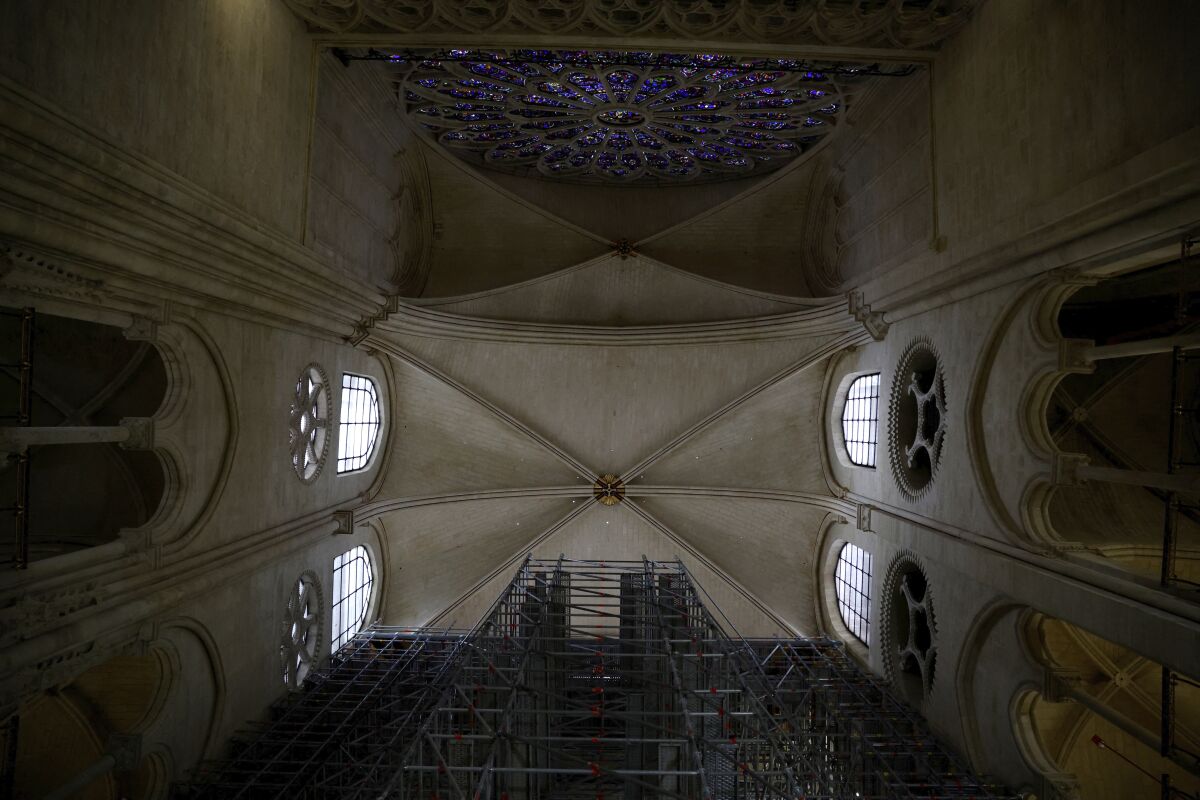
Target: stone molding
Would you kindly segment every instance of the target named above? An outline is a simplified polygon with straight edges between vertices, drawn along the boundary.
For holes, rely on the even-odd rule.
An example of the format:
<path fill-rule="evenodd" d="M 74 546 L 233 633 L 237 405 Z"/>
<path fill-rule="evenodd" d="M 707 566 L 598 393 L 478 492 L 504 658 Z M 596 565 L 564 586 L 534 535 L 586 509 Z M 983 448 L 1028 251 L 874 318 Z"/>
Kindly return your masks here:
<path fill-rule="evenodd" d="M 545 344 L 590 344 L 600 346 L 701 344 L 809 337 L 850 333 L 857 328 L 853 317 L 846 314 L 846 302 L 836 299 L 827 304 L 796 312 L 741 320 L 649 326 L 590 326 L 516 322 L 475 318 L 435 311 L 394 298 L 381 311 L 361 323 L 353 341 L 361 341 L 375 332 L 376 336 L 390 333 L 425 336 L 433 338 Z"/>
<path fill-rule="evenodd" d="M 107 298 L 108 293 L 105 289 L 103 281 L 86 277 L 57 260 L 29 248 L 22 247 L 14 243 L 0 240 L 0 286 L 7 290 L 54 299 L 101 303 Z"/>
<path fill-rule="evenodd" d="M 352 508 L 335 511 L 333 517 L 337 527 L 334 531 L 334 535 L 353 535 L 356 523 L 356 509 Z"/>
<path fill-rule="evenodd" d="M 0 610 L 0 640 L 9 641 L 26 639 L 37 634 L 54 620 L 74 614 L 82 610 L 97 605 L 108 593 L 93 580 L 60 589 L 25 595 Z"/>
<path fill-rule="evenodd" d="M 862 291 L 852 291 L 847 294 L 847 305 L 850 315 L 857 321 L 861 323 L 874 340 L 881 341 L 885 338 L 890 325 L 884 318 L 883 312 L 872 311 L 871 306 L 864 302 L 864 297 Z"/>
<path fill-rule="evenodd" d="M 119 445 L 124 449 L 133 450 L 154 450 L 154 436 L 155 428 L 154 419 L 150 417 L 127 417 L 120 420 L 120 427 L 127 429 L 130 437 Z"/>
<path fill-rule="evenodd" d="M 865 532 L 873 532 L 871 517 L 873 506 L 866 504 L 860 503 L 856 505 L 856 529 Z"/>
<path fill-rule="evenodd" d="M 519 36 L 536 42 L 539 37 L 585 37 L 590 40 L 618 40 L 630 37 L 651 38 L 694 48 L 696 40 L 730 43 L 785 43 L 790 45 L 875 47 L 885 50 L 924 50 L 933 48 L 967 22 L 976 1 L 936 0 L 925 8 L 906 8 L 905 0 L 896 0 L 864 11 L 860 4 L 810 0 L 787 3 L 646 2 L 591 0 L 568 2 L 557 0 L 286 0 L 287 5 L 316 31 L 337 34 L 378 34 L 389 35 L 434 34 Z"/>
<path fill-rule="evenodd" d="M 0 225 L 3 252 L 0 287 L 16 292 L 78 302 L 134 307 L 171 302 L 337 338 L 347 336 L 356 322 L 382 299 L 377 289 L 338 271 L 285 234 L 245 220 L 243 212 L 174 173 L 99 136 L 13 82 L 0 77 L 0 119 L 4 119 L 0 185 L 8 206 Z M 161 280 L 165 270 L 172 276 L 168 285 Z M 112 202 L 96 203 L 95 197 L 110 197 Z"/>

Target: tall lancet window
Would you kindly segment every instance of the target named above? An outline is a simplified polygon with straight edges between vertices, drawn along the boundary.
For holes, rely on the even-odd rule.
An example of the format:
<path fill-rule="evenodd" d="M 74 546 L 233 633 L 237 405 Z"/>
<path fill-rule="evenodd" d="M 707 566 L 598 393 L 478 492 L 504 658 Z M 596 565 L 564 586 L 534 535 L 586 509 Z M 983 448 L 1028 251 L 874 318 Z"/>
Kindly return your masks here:
<path fill-rule="evenodd" d="M 336 652 L 361 629 L 370 605 L 373 582 L 373 572 L 367 550 L 361 546 L 356 546 L 335 558 L 333 566 L 332 638 L 331 652 Z"/>
<path fill-rule="evenodd" d="M 381 425 L 381 414 L 375 382 L 370 378 L 350 373 L 343 373 L 342 382 L 337 472 L 341 474 L 364 469 L 371 460 Z"/>
<path fill-rule="evenodd" d="M 846 543 L 843 547 L 838 557 L 834 578 L 839 611 L 846 628 L 865 644 L 869 644 L 870 622 L 870 583 L 872 568 L 872 557 L 870 553 L 852 543 Z"/>
<path fill-rule="evenodd" d="M 842 415 L 843 436 L 846 449 L 850 459 L 854 464 L 869 467 L 875 467 L 876 461 L 879 391 L 879 372 L 858 377 L 849 387 Z"/>

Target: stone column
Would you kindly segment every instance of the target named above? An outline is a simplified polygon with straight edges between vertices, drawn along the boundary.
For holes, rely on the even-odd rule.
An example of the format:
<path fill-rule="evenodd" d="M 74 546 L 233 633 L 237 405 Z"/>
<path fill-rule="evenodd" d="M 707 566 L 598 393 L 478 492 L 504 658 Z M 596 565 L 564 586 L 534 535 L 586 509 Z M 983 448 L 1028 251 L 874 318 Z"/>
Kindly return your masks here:
<path fill-rule="evenodd" d="M 64 800 L 68 798 L 77 797 L 94 781 L 112 770 L 129 771 L 136 767 L 141 754 L 141 737 L 136 735 L 120 735 L 111 737 L 107 745 L 107 752 L 99 759 L 74 776 L 56 790 L 45 796 L 47 800 Z"/>
<path fill-rule="evenodd" d="M 1200 333 L 1191 333 L 1153 339 L 1142 340 L 1110 345 L 1097 346 L 1093 345 L 1081 348 L 1079 356 L 1089 362 L 1107 359 L 1142 356 L 1172 352 L 1175 347 L 1185 350 L 1200 349 Z"/>
<path fill-rule="evenodd" d="M 1059 486 L 1078 487 L 1089 481 L 1096 481 L 1146 487 L 1168 492 L 1188 494 L 1200 494 L 1200 473 L 1177 474 L 1135 470 L 1090 465 L 1087 455 L 1060 452 L 1055 459 L 1053 475 L 1055 484 Z"/>
<path fill-rule="evenodd" d="M 1166 492 L 1200 494 L 1200 474 L 1174 474 L 1087 465 L 1080 465 L 1077 471 L 1078 477 L 1085 481 L 1098 481 L 1140 486 L 1159 489 Z"/>
<path fill-rule="evenodd" d="M 0 427 L 0 458 L 12 453 L 21 453 L 31 446 L 46 446 L 70 444 L 116 443 L 127 449 L 149 449 L 153 447 L 153 419 L 144 417 L 123 418 L 118 426 L 34 426 Z"/>

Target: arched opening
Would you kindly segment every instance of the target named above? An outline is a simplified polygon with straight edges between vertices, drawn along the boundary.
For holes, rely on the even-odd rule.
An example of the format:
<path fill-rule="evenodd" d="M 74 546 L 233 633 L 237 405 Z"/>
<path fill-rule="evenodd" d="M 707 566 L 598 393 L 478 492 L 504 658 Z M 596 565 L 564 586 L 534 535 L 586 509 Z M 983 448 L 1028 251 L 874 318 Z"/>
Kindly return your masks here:
<path fill-rule="evenodd" d="M 170 685 L 170 670 L 165 652 L 153 649 L 145 655 L 116 656 L 84 672 L 62 689 L 44 692 L 21 706 L 5 723 L 8 751 L 16 754 L 10 783 L 14 797 L 76 797 L 91 800 L 141 799 L 165 796 L 169 770 L 160 752 L 150 751 L 143 735 L 156 721 L 163 708 Z"/>
<path fill-rule="evenodd" d="M 373 380 L 367 377 L 343 372 L 342 379 L 338 436 L 338 453 L 337 472 L 341 474 L 363 470 L 369 465 L 374 452 L 382 421 L 377 389 Z"/>
<path fill-rule="evenodd" d="M 362 627 L 366 621 L 373 595 L 374 575 L 371 560 L 367 549 L 362 546 L 357 546 L 337 556 L 333 563 L 331 607 L 332 618 L 331 633 L 331 652 L 335 652 L 350 640 Z"/>
<path fill-rule="evenodd" d="M 160 459 L 148 449 L 135 449 L 132 441 L 114 441 L 129 420 L 149 419 L 157 412 L 167 389 L 167 373 L 158 350 L 150 342 L 129 340 L 118 327 L 42 313 L 31 315 L 31 354 L 22 353 L 19 313 L 0 318 L 0 413 L 16 435 L 22 427 L 80 431 L 73 439 L 95 435 L 95 441 L 9 445 L 0 466 L 0 493 L 5 505 L 20 506 L 24 516 L 25 551 L 11 554 L 18 565 L 84 549 L 115 540 L 122 529 L 141 527 L 155 515 L 164 494 L 165 478 Z"/>
<path fill-rule="evenodd" d="M 1087 460 L 1078 485 L 1059 486 L 1049 501 L 1049 520 L 1061 538 L 1090 545 L 1105 557 L 1128 570 L 1172 584 L 1200 584 L 1200 494 L 1194 485 L 1200 478 L 1200 364 L 1186 343 L 1200 331 L 1200 273 L 1185 260 L 1111 278 L 1079 290 L 1064 303 L 1058 315 L 1059 332 L 1087 352 L 1085 369 L 1070 373 L 1058 383 L 1047 409 L 1047 427 L 1059 452 Z"/>
<path fill-rule="evenodd" d="M 878 438 L 879 404 L 879 372 L 858 376 L 851 384 L 847 392 L 842 411 L 842 432 L 843 442 L 850 460 L 854 465 L 872 468 L 876 466 L 876 454 Z"/>
<path fill-rule="evenodd" d="M 872 572 L 872 555 L 862 548 L 852 543 L 847 543 L 842 548 L 838 556 L 834 577 L 839 612 L 846 629 L 866 645 L 870 646 L 870 584 Z"/>
<path fill-rule="evenodd" d="M 1078 796 L 1099 800 L 1160 796 L 1162 775 L 1169 775 L 1170 786 L 1194 796 L 1200 789 L 1200 686 L 1189 677 L 1167 672 L 1157 663 L 1069 623 L 1040 614 L 1031 614 L 1026 622 L 1025 639 L 1034 658 L 1046 672 L 1045 689 L 1019 702 L 1014 708 L 1016 730 L 1032 766 L 1054 785 L 1071 784 L 1078 786 Z"/>

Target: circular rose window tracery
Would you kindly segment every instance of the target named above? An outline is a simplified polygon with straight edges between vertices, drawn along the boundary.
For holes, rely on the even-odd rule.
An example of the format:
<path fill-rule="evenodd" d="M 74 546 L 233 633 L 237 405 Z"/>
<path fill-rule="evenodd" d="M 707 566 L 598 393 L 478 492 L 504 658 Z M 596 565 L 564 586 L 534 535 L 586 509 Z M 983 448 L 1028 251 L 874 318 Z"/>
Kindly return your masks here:
<path fill-rule="evenodd" d="M 294 397 L 289 416 L 289 443 L 294 471 L 303 482 L 308 483 L 316 479 L 326 459 L 328 448 L 328 422 L 331 403 L 331 393 L 324 370 L 315 363 L 304 368 L 296 383 Z"/>
<path fill-rule="evenodd" d="M 940 358 L 930 342 L 918 340 L 911 343 L 901 356 L 893 378 L 889 415 L 889 453 L 894 477 L 901 492 L 911 501 L 922 497 L 934 480 L 940 465 L 946 431 L 946 383 Z"/>
<path fill-rule="evenodd" d="M 283 680 L 289 690 L 297 691 L 320 656 L 321 648 L 323 604 L 321 588 L 315 574 L 306 570 L 292 585 L 283 617 L 280 645 L 280 654 Z"/>
<path fill-rule="evenodd" d="M 426 60 L 415 64 L 404 77 L 403 92 L 410 113 L 444 145 L 487 166 L 521 174 L 537 174 L 577 180 L 637 184 L 729 178 L 777 169 L 813 147 L 832 131 L 846 103 L 830 72 L 805 69 L 799 61 L 780 59 L 759 59 L 735 62 L 728 56 L 651 53 L 564 53 L 560 62 L 548 51 L 532 51 L 540 60 L 530 61 L 470 51 L 448 51 L 463 60 Z"/>

